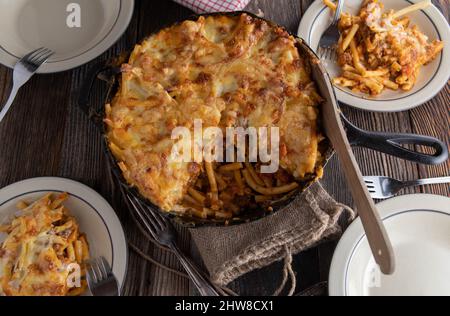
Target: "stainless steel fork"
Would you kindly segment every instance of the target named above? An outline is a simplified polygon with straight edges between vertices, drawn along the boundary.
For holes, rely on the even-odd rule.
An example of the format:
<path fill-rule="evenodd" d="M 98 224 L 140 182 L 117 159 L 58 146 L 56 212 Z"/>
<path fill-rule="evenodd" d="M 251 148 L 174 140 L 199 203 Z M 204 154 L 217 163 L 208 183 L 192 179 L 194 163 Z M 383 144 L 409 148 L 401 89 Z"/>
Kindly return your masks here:
<path fill-rule="evenodd" d="M 13 73 L 13 87 L 9 97 L 6 103 L 0 113 L 0 123 L 7 113 L 11 106 L 19 90 L 38 70 L 54 53 L 50 50 L 46 48 L 40 48 L 28 54 L 18 61 L 14 68 Z"/>
<path fill-rule="evenodd" d="M 179 260 L 201 295 L 204 296 L 221 296 L 205 275 L 195 266 L 193 262 L 186 257 L 176 244 L 176 232 L 173 226 L 168 219 L 157 213 L 145 206 L 136 198 L 130 195 L 126 195 L 135 212 L 141 220 L 147 230 L 156 241 L 172 250 Z"/>
<path fill-rule="evenodd" d="M 336 10 L 331 24 L 323 34 L 319 42 L 318 50 L 318 54 L 321 59 L 328 60 L 333 60 L 337 58 L 336 49 L 337 45 L 340 35 L 338 28 L 338 24 L 342 11 L 344 4 L 344 0 L 338 0 L 336 6 Z"/>
<path fill-rule="evenodd" d="M 87 269 L 87 275 L 86 275 L 88 286 L 93 296 L 120 296 L 120 294 L 118 282 L 112 271 L 111 267 L 107 261 L 104 257 L 100 257 L 89 262 Z"/>
<path fill-rule="evenodd" d="M 441 184 L 450 183 L 450 177 L 446 177 L 427 179 L 423 179 L 412 181 L 401 181 L 394 179 L 386 177 L 364 177 L 364 180 L 367 186 L 372 198 L 377 199 L 386 199 L 394 196 L 402 190 L 411 187 L 433 184 Z"/>

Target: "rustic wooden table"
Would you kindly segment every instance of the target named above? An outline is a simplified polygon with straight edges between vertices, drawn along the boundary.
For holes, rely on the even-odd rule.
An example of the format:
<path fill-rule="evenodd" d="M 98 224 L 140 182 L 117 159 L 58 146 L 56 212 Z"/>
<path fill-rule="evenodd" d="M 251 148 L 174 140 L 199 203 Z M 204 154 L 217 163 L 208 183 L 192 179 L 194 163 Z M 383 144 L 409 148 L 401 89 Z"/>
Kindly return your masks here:
<path fill-rule="evenodd" d="M 113 180 L 103 153 L 101 137 L 96 129 L 76 106 L 79 88 L 90 67 L 97 62 L 114 56 L 133 47 L 136 42 L 160 27 L 189 16 L 192 12 L 170 1 L 153 1 L 137 0 L 134 14 L 130 27 L 118 43 L 95 61 L 74 70 L 56 74 L 36 76 L 21 90 L 12 109 L 0 126 L 0 187 L 31 177 L 48 176 L 66 177 L 85 183 L 99 192 L 114 206 L 124 225 L 128 239 L 158 261 L 175 269 L 182 270 L 174 256 L 149 244 L 136 228 L 129 216 L 119 191 Z M 416 133 L 438 137 L 450 145 L 450 85 L 448 84 L 439 95 L 422 106 L 408 112 L 385 114 L 376 114 L 344 108 L 345 114 L 360 127 L 371 130 Z M 124 295 L 186 295 L 194 293 L 187 279 L 168 272 L 144 260 L 130 250 L 128 274 L 124 291 Z M 449 175 L 450 163 L 430 167 L 407 162 L 365 149 L 354 149 L 364 175 L 385 175 L 403 179 L 412 179 Z M 332 254 L 336 244 L 332 242 L 295 256 L 294 263 L 298 278 L 298 292 L 327 278 Z M 264 13 L 265 17 L 282 25 L 292 32 L 296 32 L 302 16 L 312 1 L 290 0 L 253 0 L 246 10 L 256 13 Z M 275 265 L 252 273 L 231 284 L 233 289 L 244 295 L 266 295 L 272 293 L 279 283 L 281 264 Z M 347 188 L 338 160 L 334 158 L 328 166 L 322 184 L 339 201 L 352 206 L 351 195 Z M 6 102 L 12 80 L 12 71 L 0 65 L 0 102 Z M 450 196 L 450 188 L 447 184 L 410 190 L 403 193 L 428 193 Z M 433 0 L 448 19 L 450 7 L 449 0 Z M 189 234 L 185 232 L 180 235 L 180 243 L 188 252 L 191 248 Z M 98 91 L 92 98 L 96 105 L 102 104 L 102 94 Z"/>

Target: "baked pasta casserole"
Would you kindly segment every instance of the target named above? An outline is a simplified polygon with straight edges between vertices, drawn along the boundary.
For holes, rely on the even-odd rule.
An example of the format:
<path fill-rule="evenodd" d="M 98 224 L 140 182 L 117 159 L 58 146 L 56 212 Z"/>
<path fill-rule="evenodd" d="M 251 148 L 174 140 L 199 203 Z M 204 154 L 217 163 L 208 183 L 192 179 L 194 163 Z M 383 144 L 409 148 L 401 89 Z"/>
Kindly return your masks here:
<path fill-rule="evenodd" d="M 296 39 L 281 28 L 245 14 L 235 16 L 229 15 L 215 15 L 184 22 L 163 30 L 145 40 L 135 47 L 128 62 L 122 65 L 122 77 L 119 90 L 112 102 L 106 105 L 107 136 L 110 149 L 117 161 L 125 179 L 145 197 L 162 209 L 203 218 L 228 219 L 296 190 L 302 181 L 320 176 L 322 157 L 318 146 L 322 139 L 318 126 L 318 109 L 321 99 L 311 78 L 308 61 L 299 54 Z M 278 127 L 280 136 L 279 156 L 281 169 L 272 174 L 264 174 L 260 172 L 261 163 L 237 162 L 232 163 L 206 162 L 172 162 L 169 157 L 176 141 L 171 139 L 172 130 L 181 126 L 194 131 L 194 120 L 202 120 L 203 128 L 218 127 L 224 131 L 230 127 Z"/>
<path fill-rule="evenodd" d="M 54 196 L 50 194 L 29 205 L 24 202 L 19 203 L 18 207 L 20 210 L 10 224 L 0 226 L 0 232 L 8 235 L 0 245 L 0 295 L 13 296 L 67 296 L 79 295 L 86 291 L 87 285 L 83 278 L 85 274 L 85 263 L 89 258 L 89 250 L 86 236 L 80 233 L 76 219 L 70 215 L 68 209 L 64 207 L 63 203 L 69 196 L 65 193 Z M 80 278 L 78 286 L 69 286 L 68 279 L 72 271 L 70 264 L 77 265 Z"/>
<path fill-rule="evenodd" d="M 444 43 L 438 40 L 430 41 L 428 37 L 420 31 L 416 25 L 411 25 L 410 20 L 407 14 L 427 7 L 432 4 L 429 0 L 417 3 L 398 11 L 390 10 L 385 11 L 382 3 L 377 0 L 365 0 L 358 15 L 355 16 L 344 12 L 339 22 L 339 29 L 341 33 L 341 37 L 338 43 L 338 62 L 343 71 L 341 76 L 334 79 L 334 84 L 352 89 L 353 91 L 376 95 L 382 93 L 385 89 L 409 91 L 414 87 L 422 66 L 427 64 L 434 60 L 443 49 Z M 331 1 L 325 0 L 326 4 L 334 10 L 336 5 Z"/>

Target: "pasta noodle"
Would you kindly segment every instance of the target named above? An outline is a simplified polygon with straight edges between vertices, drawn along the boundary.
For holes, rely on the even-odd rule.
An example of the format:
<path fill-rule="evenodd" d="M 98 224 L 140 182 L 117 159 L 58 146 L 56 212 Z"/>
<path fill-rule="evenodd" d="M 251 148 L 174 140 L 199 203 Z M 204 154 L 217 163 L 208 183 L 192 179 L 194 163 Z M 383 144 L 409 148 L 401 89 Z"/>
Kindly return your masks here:
<path fill-rule="evenodd" d="M 255 182 L 260 186 L 265 186 L 265 185 L 264 181 L 261 180 L 253 167 L 250 163 L 246 163 L 246 168 Z"/>
<path fill-rule="evenodd" d="M 224 165 L 219 168 L 220 171 L 223 172 L 239 170 L 243 168 L 243 167 L 242 163 L 232 163 L 230 164 Z"/>
<path fill-rule="evenodd" d="M 273 195 L 284 194 L 292 191 L 299 187 L 299 185 L 295 182 L 292 183 L 287 185 L 277 187 L 267 188 L 261 186 L 257 184 L 251 176 L 251 175 L 248 170 L 245 170 L 242 172 L 247 183 L 253 190 L 264 195 Z"/>
<path fill-rule="evenodd" d="M 345 38 L 342 44 L 342 50 L 345 51 L 346 51 L 354 37 L 355 37 L 357 30 L 358 32 L 359 26 L 358 24 L 354 24 L 351 29 L 347 36 Z"/>
<path fill-rule="evenodd" d="M 410 6 L 398 11 L 392 15 L 392 19 L 397 19 L 402 16 L 408 14 L 409 14 L 415 11 L 425 9 L 430 6 L 432 5 L 432 4 L 431 0 L 426 0 Z"/>
<path fill-rule="evenodd" d="M 206 199 L 206 197 L 202 194 L 196 190 L 192 188 L 189 188 L 188 191 L 191 196 L 197 201 L 201 203 L 203 205 Z"/>

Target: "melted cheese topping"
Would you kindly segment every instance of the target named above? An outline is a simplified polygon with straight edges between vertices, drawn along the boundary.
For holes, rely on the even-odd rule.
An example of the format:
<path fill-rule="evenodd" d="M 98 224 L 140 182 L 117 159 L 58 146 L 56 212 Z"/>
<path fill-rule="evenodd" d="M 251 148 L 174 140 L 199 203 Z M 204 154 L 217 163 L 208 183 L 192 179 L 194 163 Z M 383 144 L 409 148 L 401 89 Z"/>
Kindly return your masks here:
<path fill-rule="evenodd" d="M 360 16 L 370 32 L 366 32 L 365 37 L 374 39 L 373 45 L 379 48 L 376 52 L 381 61 L 383 56 L 391 55 L 391 59 L 396 58 L 402 66 L 403 78 L 409 78 L 408 82 L 416 80 L 417 70 L 420 66 L 427 64 L 435 58 L 443 48 L 443 44 L 439 41 L 429 42 L 429 38 L 419 30 L 417 26 L 409 27 L 409 22 L 404 24 L 400 23 L 392 17 L 394 11 L 383 13 L 384 5 L 380 2 L 373 0 L 367 2 L 366 6 L 362 8 Z"/>
<path fill-rule="evenodd" d="M 74 218 L 68 215 L 67 210 L 59 204 L 67 198 L 67 194 L 62 194 L 56 200 L 52 200 L 50 195 L 45 196 L 22 211 L 20 216 L 16 217 L 11 224 L 1 228 L 7 233 L 7 237 L 0 245 L 0 295 L 13 296 L 66 296 L 73 290 L 67 287 L 67 280 L 71 271 L 67 268 L 69 264 L 78 262 L 68 253 L 68 249 L 79 237 L 78 224 Z M 82 291 L 85 289 L 86 285 L 83 281 L 83 287 L 78 290 Z"/>
<path fill-rule="evenodd" d="M 317 125 L 319 97 L 309 75 L 307 64 L 299 54 L 295 39 L 281 28 L 271 26 L 261 20 L 243 14 L 236 17 L 221 16 L 201 17 L 196 21 L 187 21 L 159 32 L 135 47 L 128 63 L 124 65 L 120 90 L 111 105 L 106 106 L 106 122 L 109 126 L 107 134 L 112 152 L 117 159 L 127 181 L 138 188 L 141 194 L 166 211 L 173 210 L 186 193 L 188 186 L 196 180 L 202 168 L 194 163 L 173 163 L 168 158 L 174 145 L 171 135 L 173 129 L 182 126 L 193 130 L 194 119 L 202 119 L 204 128 L 211 126 L 218 127 L 279 127 L 281 140 L 281 166 L 298 179 L 314 173 L 319 159 L 318 145 L 320 138 Z"/>

